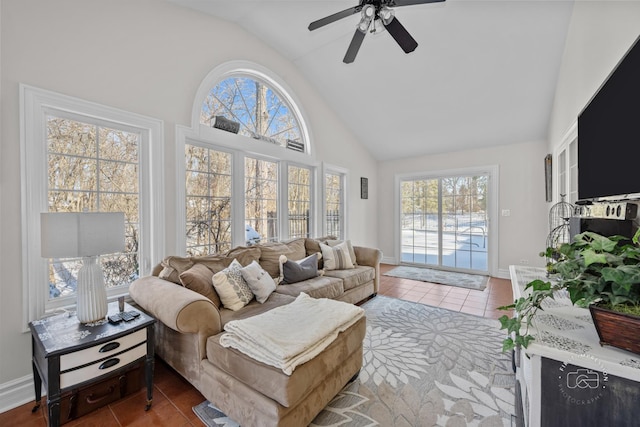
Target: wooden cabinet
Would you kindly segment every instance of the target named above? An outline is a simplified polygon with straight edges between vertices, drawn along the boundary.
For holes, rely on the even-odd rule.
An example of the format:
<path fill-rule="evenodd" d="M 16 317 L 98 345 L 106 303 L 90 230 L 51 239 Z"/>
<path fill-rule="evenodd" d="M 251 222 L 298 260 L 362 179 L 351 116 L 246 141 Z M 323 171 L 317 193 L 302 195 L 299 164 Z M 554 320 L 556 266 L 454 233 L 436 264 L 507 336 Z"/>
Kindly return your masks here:
<path fill-rule="evenodd" d="M 46 389 L 49 426 L 57 426 L 107 404 L 139 389 L 142 384 L 142 376 L 147 389 L 147 409 L 151 406 L 153 385 L 154 327 L 155 319 L 143 312 L 133 321 L 112 324 L 105 320 L 82 325 L 75 316 L 66 314 L 53 316 L 29 323 L 32 336 L 32 358 L 36 403 L 34 410 L 39 407 L 43 381 Z M 117 302 L 109 305 L 109 315 L 118 313 Z M 125 304 L 125 311 L 134 310 L 131 306 Z"/>

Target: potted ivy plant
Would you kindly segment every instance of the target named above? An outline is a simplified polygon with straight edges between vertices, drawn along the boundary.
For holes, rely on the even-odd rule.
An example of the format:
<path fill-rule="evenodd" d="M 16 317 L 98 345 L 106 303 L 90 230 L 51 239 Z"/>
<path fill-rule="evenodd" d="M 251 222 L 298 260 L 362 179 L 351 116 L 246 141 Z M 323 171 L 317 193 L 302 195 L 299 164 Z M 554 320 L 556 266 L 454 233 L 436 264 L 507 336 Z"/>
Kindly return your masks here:
<path fill-rule="evenodd" d="M 552 254 L 555 261 L 548 264 L 547 270 L 555 279 L 549 281 L 535 280 L 525 286 L 526 295 L 520 298 L 510 305 L 500 308 L 506 310 L 515 310 L 512 317 L 505 315 L 500 318 L 501 329 L 506 329 L 507 335 L 503 342 L 503 352 L 519 346 L 526 348 L 534 338 L 531 334 L 529 328 L 538 310 L 542 310 L 542 302 L 548 298 L 553 298 L 556 291 L 567 290 L 572 304 L 589 308 L 600 339 L 601 343 L 640 353 L 640 281 L 640 228 L 630 242 L 623 236 L 606 237 L 593 232 L 585 232 L 575 236 L 573 242 L 563 244 L 556 248 L 548 248 L 541 256 Z"/>

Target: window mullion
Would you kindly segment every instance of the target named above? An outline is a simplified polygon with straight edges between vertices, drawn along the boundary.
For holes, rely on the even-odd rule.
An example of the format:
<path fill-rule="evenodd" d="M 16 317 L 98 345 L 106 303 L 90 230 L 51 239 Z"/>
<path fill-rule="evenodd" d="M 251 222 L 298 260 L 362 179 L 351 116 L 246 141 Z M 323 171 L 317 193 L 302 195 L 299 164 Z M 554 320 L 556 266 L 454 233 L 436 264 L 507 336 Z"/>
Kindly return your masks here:
<path fill-rule="evenodd" d="M 232 241 L 233 246 L 246 245 L 245 228 L 246 221 L 245 214 L 245 195 L 244 191 L 245 185 L 245 154 L 237 152 L 232 155 L 232 178 L 231 186 L 232 202 L 231 207 L 232 229 Z"/>

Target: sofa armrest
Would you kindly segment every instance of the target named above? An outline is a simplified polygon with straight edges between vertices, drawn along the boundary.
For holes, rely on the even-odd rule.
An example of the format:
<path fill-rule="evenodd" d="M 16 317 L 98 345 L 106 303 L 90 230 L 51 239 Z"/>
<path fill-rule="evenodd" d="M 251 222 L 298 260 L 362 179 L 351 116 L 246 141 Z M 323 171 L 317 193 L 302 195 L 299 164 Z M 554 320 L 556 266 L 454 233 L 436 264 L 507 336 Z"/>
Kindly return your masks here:
<path fill-rule="evenodd" d="M 379 289 L 380 277 L 380 263 L 382 259 L 382 251 L 376 248 L 372 248 L 359 246 L 353 246 L 354 251 L 356 255 L 356 261 L 358 265 L 361 265 L 373 267 L 375 269 L 374 288 L 374 293 L 378 294 L 377 293 Z"/>
<path fill-rule="evenodd" d="M 382 251 L 378 249 L 374 248 L 365 247 L 359 246 L 353 246 L 354 251 L 356 256 L 356 260 L 359 265 L 364 265 L 374 267 L 379 266 L 382 259 Z"/>
<path fill-rule="evenodd" d="M 129 292 L 133 300 L 157 319 L 170 328 L 181 333 L 192 333 L 207 337 L 214 335 L 222 331 L 220 312 L 212 301 L 196 292 L 160 278 L 153 276 L 147 276 L 136 280 L 129 286 Z"/>

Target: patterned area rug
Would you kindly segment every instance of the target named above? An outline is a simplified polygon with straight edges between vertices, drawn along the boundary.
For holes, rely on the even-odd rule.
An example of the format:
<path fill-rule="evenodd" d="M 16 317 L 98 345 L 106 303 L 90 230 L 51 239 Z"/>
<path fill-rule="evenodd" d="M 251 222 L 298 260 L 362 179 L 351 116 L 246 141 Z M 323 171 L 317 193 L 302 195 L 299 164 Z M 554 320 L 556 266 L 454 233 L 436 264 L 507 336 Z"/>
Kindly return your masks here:
<path fill-rule="evenodd" d="M 478 290 L 484 290 L 488 280 L 488 276 L 472 274 L 445 271 L 421 267 L 399 266 L 383 274 L 389 276 L 404 278 L 426 282 L 442 284 L 461 287 Z"/>
<path fill-rule="evenodd" d="M 510 356 L 501 352 L 502 332 L 497 321 L 382 296 L 378 296 L 362 305 L 367 315 L 367 332 L 364 343 L 364 363 L 358 379 L 345 387 L 313 421 L 311 426 L 352 427 L 379 426 L 389 427 L 428 426 L 470 426 L 487 427 L 510 426 L 514 407 L 514 388 L 515 380 L 511 367 Z M 208 427 L 235 427 L 239 425 L 206 401 L 192 409 Z"/>

